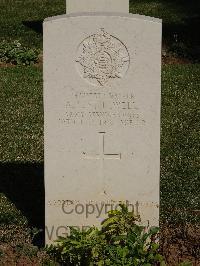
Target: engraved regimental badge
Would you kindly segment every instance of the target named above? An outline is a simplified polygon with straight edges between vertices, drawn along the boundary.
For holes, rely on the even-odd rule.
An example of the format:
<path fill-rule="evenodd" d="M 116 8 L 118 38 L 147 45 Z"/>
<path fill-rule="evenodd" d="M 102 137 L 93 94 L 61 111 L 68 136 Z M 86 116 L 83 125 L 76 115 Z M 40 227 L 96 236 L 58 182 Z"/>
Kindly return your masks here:
<path fill-rule="evenodd" d="M 88 37 L 80 44 L 78 48 L 76 61 L 78 70 L 82 78 L 83 78 L 92 83 L 90 84 L 103 86 L 111 80 L 116 79 L 122 78 L 128 70 L 130 62 L 130 57 L 128 51 L 126 47 L 120 40 L 106 32 L 103 28 L 99 32 Z"/>

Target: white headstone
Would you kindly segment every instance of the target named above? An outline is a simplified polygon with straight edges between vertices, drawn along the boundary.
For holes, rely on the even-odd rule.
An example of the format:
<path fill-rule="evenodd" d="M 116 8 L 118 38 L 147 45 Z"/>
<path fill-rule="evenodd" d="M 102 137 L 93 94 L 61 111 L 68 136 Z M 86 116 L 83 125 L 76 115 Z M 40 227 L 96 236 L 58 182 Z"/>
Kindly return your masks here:
<path fill-rule="evenodd" d="M 107 211 L 116 207 L 119 201 L 131 203 L 136 214 L 140 214 L 143 224 L 158 225 L 159 221 L 159 182 L 160 160 L 160 108 L 161 86 L 161 20 L 137 15 L 119 13 L 113 14 L 103 13 L 79 14 L 77 15 L 65 15 L 46 19 L 44 23 L 44 105 L 45 127 L 45 187 L 46 209 L 46 239 L 47 243 L 68 232 L 67 226 L 77 226 L 83 229 L 88 226 L 99 225 L 104 218 Z"/>
<path fill-rule="evenodd" d="M 66 0 L 67 14 L 73 13 L 84 12 L 114 12 L 129 13 L 129 0 Z"/>

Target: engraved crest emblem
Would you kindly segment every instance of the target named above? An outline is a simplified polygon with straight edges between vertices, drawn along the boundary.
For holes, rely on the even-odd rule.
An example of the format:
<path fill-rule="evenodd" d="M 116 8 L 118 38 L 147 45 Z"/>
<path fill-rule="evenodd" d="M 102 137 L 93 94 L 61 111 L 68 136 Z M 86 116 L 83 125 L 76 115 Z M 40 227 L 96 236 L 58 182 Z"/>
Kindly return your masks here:
<path fill-rule="evenodd" d="M 79 73 L 83 78 L 87 80 L 94 85 L 99 85 L 103 86 L 111 80 L 115 79 L 119 79 L 123 77 L 127 71 L 129 67 L 130 61 L 130 57 L 128 51 L 126 47 L 120 40 L 113 36 L 108 33 L 102 28 L 99 32 L 86 38 L 78 47 L 77 56 L 76 60 Z"/>

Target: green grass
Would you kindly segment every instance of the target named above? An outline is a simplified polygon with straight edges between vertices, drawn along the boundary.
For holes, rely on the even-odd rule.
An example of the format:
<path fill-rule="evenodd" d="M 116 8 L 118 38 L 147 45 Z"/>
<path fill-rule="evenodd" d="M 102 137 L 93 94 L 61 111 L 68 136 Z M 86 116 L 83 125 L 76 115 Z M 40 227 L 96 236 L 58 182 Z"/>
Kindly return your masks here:
<path fill-rule="evenodd" d="M 0 40 L 4 39 L 9 40 L 19 40 L 24 45 L 37 48 L 42 48 L 42 21 L 47 17 L 62 14 L 64 14 L 66 9 L 65 4 L 66 0 L 0 0 Z M 174 42 L 178 34 L 178 41 L 189 42 L 189 44 L 199 45 L 199 38 L 195 28 L 198 26 L 199 20 L 198 21 L 200 10 L 200 1 L 196 0 L 192 0 L 188 1 L 180 0 L 130 0 L 130 12 L 142 14 L 150 16 L 162 18 L 164 23 L 164 39 Z"/>
<path fill-rule="evenodd" d="M 182 0 L 130 0 L 130 12 L 133 13 L 143 14 L 149 16 L 157 17 L 163 19 L 164 24 L 165 23 L 172 23 L 176 24 L 185 22 L 185 19 L 198 16 L 199 15 L 198 10 L 199 12 L 200 4 L 195 0 L 188 1 Z"/>
<path fill-rule="evenodd" d="M 43 159 L 43 118 L 42 85 L 42 71 L 35 67 L 11 67 L 9 68 L 0 68 L 0 85 L 1 89 L 0 94 L 0 115 L 1 119 L 0 134 L 0 162 L 41 162 Z"/>
<path fill-rule="evenodd" d="M 0 68 L 0 181 L 0 209 L 0 242 L 15 243 L 25 243 L 30 237 L 30 230 L 26 225 L 41 228 L 44 212 L 43 163 L 43 125 L 42 70 L 37 67 L 31 66 L 29 67 L 18 67 Z M 162 84 L 162 120 L 161 143 L 161 222 L 183 223 L 200 222 L 200 167 L 199 153 L 200 147 L 200 139 L 199 135 L 200 125 L 199 113 L 200 87 L 200 65 L 171 65 L 163 67 Z M 130 12 L 156 17 L 163 19 L 163 32 L 164 46 L 182 57 L 192 58 L 192 60 L 200 62 L 200 36 L 197 32 L 200 19 L 200 1 L 196 0 L 185 1 L 181 0 L 130 0 Z M 4 40 L 9 41 L 19 40 L 25 46 L 42 49 L 42 21 L 47 17 L 65 13 L 65 0 L 0 0 L 0 41 Z"/>
<path fill-rule="evenodd" d="M 14 224 L 20 226 L 22 226 L 27 225 L 27 221 L 25 217 L 22 214 L 16 207 L 15 205 L 6 198 L 4 194 L 0 193 L 0 225 L 5 225 Z"/>
<path fill-rule="evenodd" d="M 149 16 L 157 17 L 163 20 L 163 46 L 168 54 L 172 54 L 177 57 L 181 58 L 185 58 L 190 60 L 194 62 L 200 62 L 200 35 L 196 34 L 196 27 L 199 27 L 200 23 L 200 1 L 196 0 L 192 0 L 188 1 L 184 0 L 130 0 L 130 12 L 133 13 L 143 14 Z"/>
<path fill-rule="evenodd" d="M 200 65 L 168 65 L 163 68 L 162 83 L 162 131 L 161 154 L 161 202 L 162 210 L 161 214 L 162 220 L 166 220 L 175 222 L 180 221 L 194 220 L 195 216 L 194 210 L 200 210 L 200 203 L 199 154 L 200 146 L 199 131 L 200 127 L 199 122 L 200 77 Z M 40 68 L 33 67 L 22 67 L 0 68 L 0 85 L 1 89 L 0 94 L 0 112 L 1 116 L 0 137 L 0 162 L 4 164 L 16 163 L 20 164 L 29 163 L 43 163 L 43 114 L 42 91 L 42 72 Z"/>
<path fill-rule="evenodd" d="M 199 133 L 200 127 L 200 110 L 199 106 L 200 94 L 200 65 L 175 65 L 173 66 L 166 66 L 163 71 L 162 88 L 162 120 L 161 165 L 161 200 L 164 218 L 171 219 L 179 221 L 180 219 L 186 222 L 192 217 L 196 219 L 199 215 L 195 217 L 194 213 L 200 214 L 199 212 L 193 212 L 196 210 L 200 210 L 200 174 L 199 161 L 200 139 Z"/>
<path fill-rule="evenodd" d="M 0 0 L 0 40 L 4 39 L 9 40 L 18 40 L 24 45 L 31 47 L 42 48 L 42 21 L 47 17 L 61 14 L 65 13 L 65 0 L 4 0 Z"/>

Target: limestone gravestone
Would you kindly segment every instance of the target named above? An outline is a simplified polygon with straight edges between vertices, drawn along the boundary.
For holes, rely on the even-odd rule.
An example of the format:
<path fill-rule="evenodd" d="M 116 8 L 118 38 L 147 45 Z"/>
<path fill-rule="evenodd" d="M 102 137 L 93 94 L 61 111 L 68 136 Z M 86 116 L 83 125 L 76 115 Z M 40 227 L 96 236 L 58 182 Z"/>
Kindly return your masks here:
<path fill-rule="evenodd" d="M 91 5 L 92 1 L 86 0 L 68 0 L 69 14 L 46 19 L 44 23 L 44 104 L 45 126 L 45 187 L 46 209 L 46 242 L 48 243 L 60 236 L 68 233 L 68 226 L 76 226 L 83 229 L 93 225 L 98 226 L 104 218 L 106 211 L 117 208 L 119 201 L 127 202 L 134 212 L 141 216 L 141 222 L 146 225 L 159 225 L 159 181 L 160 159 L 160 107 L 161 85 L 161 21 L 157 19 L 138 15 L 128 14 L 128 0 L 109 0 L 105 11 L 105 0 L 94 0 L 95 6 Z M 86 11 L 87 3 L 90 11 L 100 11 L 88 13 L 76 13 Z"/>
<path fill-rule="evenodd" d="M 73 13 L 84 12 L 114 12 L 129 13 L 129 0 L 66 0 L 67 14 Z"/>

